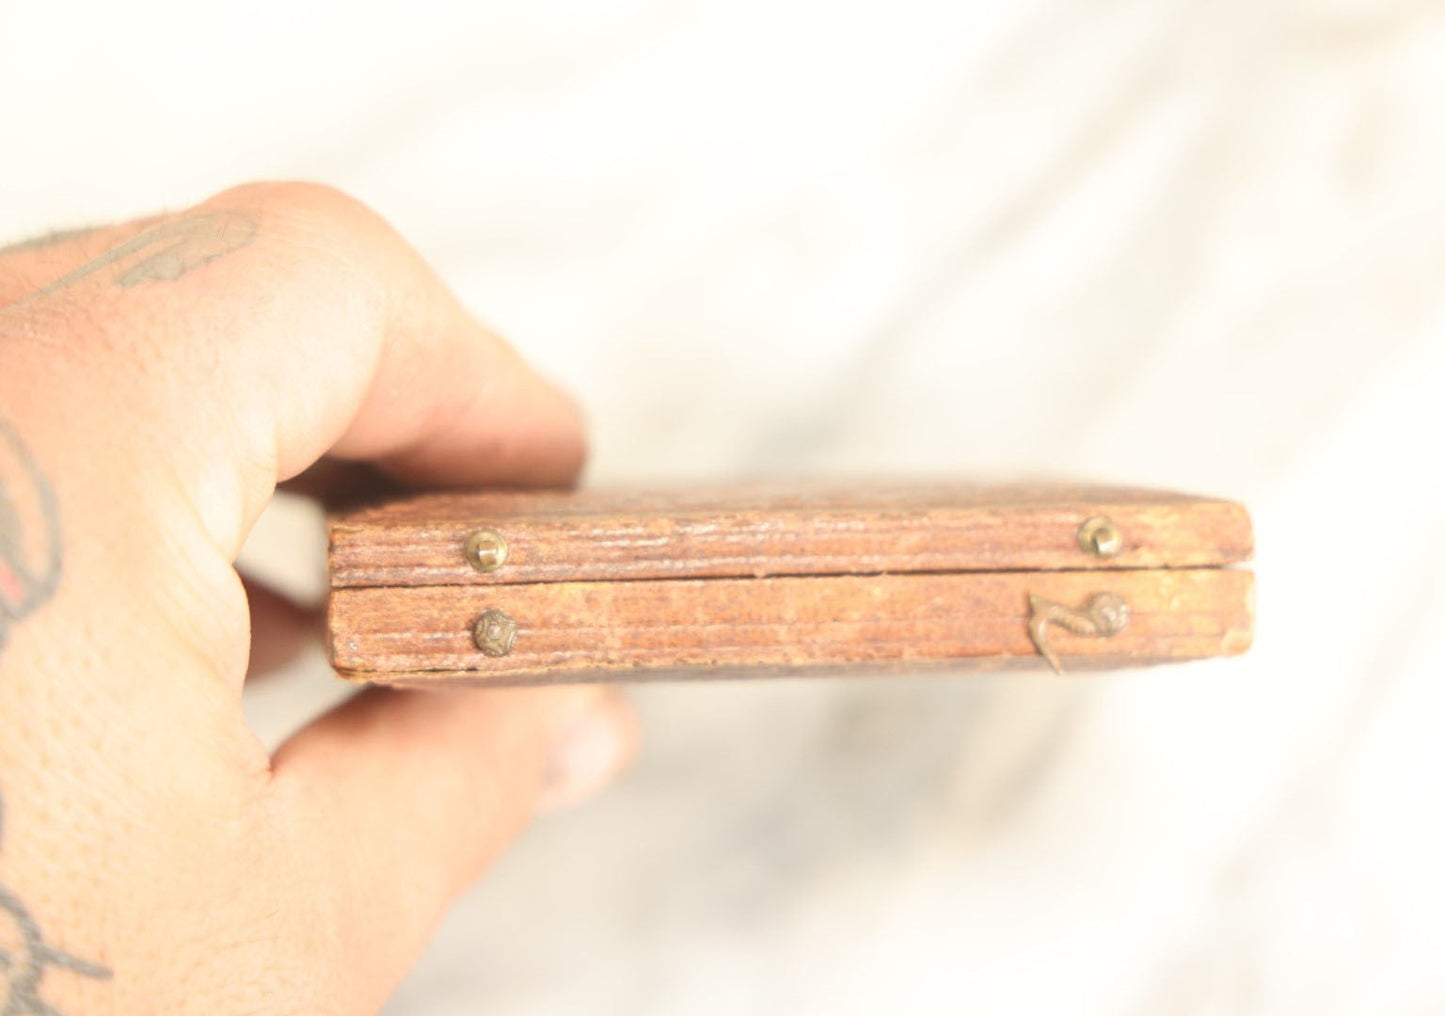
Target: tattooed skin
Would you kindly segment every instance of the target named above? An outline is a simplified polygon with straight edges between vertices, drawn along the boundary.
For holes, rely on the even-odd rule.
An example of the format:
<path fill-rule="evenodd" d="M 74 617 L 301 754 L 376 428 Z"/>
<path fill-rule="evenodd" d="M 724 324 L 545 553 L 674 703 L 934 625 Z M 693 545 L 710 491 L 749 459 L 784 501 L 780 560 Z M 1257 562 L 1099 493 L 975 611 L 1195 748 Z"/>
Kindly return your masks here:
<path fill-rule="evenodd" d="M 0 256 L 41 249 L 85 236 L 95 231 L 93 227 L 57 230 L 26 238 L 5 246 L 0 246 Z"/>
<path fill-rule="evenodd" d="M 77 957 L 46 942 L 35 920 L 23 903 L 4 885 L 0 883 L 0 997 L 3 1001 L 0 1016 L 61 1016 L 61 1012 L 40 998 L 41 983 L 47 970 L 54 968 L 65 969 L 90 978 L 108 979 L 112 972 L 106 967 Z M 3 837 L 3 803 L 0 803 L 0 837 Z"/>
<path fill-rule="evenodd" d="M 14 626 L 42 606 L 55 593 L 64 564 L 58 505 L 53 488 L 15 429 L 0 417 L 0 661 Z M 156 225 L 26 298 L 22 303 L 68 287 L 97 273 L 110 272 L 113 283 L 125 288 L 156 280 L 174 280 L 203 265 L 250 243 L 256 235 L 256 219 L 247 213 L 223 210 L 185 216 Z M 109 968 L 73 955 L 47 942 L 31 911 L 11 889 L 0 883 L 0 1016 L 63 1016 L 56 1008 L 41 998 L 41 985 L 47 971 L 59 969 L 90 978 L 110 978 Z M 0 254 L 36 249 L 80 236 L 83 230 L 38 237 L 4 249 Z M 3 837 L 3 810 L 0 806 L 0 833 Z"/>
<path fill-rule="evenodd" d="M 4 650 L 11 627 L 34 611 L 54 593 L 62 569 L 62 548 L 58 510 L 53 490 L 26 447 L 11 427 L 0 417 L 0 655 Z"/>
<path fill-rule="evenodd" d="M 94 274 L 111 269 L 115 285 L 129 287 L 151 281 L 174 280 L 203 265 L 251 243 L 257 234 L 257 219 L 249 213 L 237 210 L 217 210 L 188 215 L 161 223 L 46 286 L 29 298 L 34 299 L 68 287 Z"/>
<path fill-rule="evenodd" d="M 58 512 L 53 489 L 20 438 L 4 420 L 0 418 L 0 653 L 4 647 L 11 626 L 38 608 L 54 593 L 63 566 Z M 0 883 L 0 1016 L 60 1016 L 60 1012 L 39 997 L 41 982 L 47 970 L 59 967 L 92 978 L 109 978 L 110 970 L 48 944 L 30 911 L 8 887 Z M 3 843 L 3 802 L 0 802 L 0 843 Z"/>

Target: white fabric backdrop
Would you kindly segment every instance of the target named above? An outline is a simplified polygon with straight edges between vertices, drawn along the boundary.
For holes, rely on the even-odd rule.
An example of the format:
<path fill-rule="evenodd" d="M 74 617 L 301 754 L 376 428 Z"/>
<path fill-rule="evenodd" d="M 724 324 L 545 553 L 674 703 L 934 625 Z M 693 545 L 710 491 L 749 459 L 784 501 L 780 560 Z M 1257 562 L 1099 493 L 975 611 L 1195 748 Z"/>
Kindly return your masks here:
<path fill-rule="evenodd" d="M 316 178 L 351 190 L 397 223 L 481 314 L 582 396 L 594 423 L 596 478 L 709 477 L 795 472 L 1038 473 L 1171 486 L 1244 499 L 1258 524 L 1259 639 L 1246 659 L 1075 682 L 1025 677 L 647 688 L 637 694 L 651 741 L 638 770 L 601 800 L 536 827 L 456 913 L 388 1013 L 1421 1013 L 1445 1010 L 1445 743 L 1436 733 L 1445 707 L 1441 436 L 1445 431 L 1445 12 L 1438 3 L 1146 1 L 998 3 L 766 0 L 194 4 L 168 0 L 74 6 L 0 1 L 0 236 L 179 206 L 248 177 Z M 338 691 L 315 656 L 249 701 L 256 724 L 273 740 Z M 321 566 L 314 520 L 292 507 L 265 519 L 250 553 L 314 587 Z"/>

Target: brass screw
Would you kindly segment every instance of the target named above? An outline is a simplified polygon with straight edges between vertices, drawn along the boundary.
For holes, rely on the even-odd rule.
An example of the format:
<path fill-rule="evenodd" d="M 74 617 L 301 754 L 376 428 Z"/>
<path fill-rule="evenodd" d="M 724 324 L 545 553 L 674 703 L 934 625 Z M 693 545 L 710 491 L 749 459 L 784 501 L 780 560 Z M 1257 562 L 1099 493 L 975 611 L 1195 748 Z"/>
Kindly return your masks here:
<path fill-rule="evenodd" d="M 489 609 L 482 614 L 473 625 L 473 638 L 477 648 L 488 656 L 499 657 L 507 655 L 513 647 L 518 629 L 516 622 L 504 612 L 498 609 Z"/>
<path fill-rule="evenodd" d="M 479 572 L 485 573 L 497 570 L 506 562 L 509 549 L 506 540 L 498 533 L 492 530 L 482 529 L 471 533 L 465 543 L 464 551 L 466 558 L 473 568 Z"/>
<path fill-rule="evenodd" d="M 1112 637 L 1119 634 L 1126 628 L 1131 615 L 1130 607 L 1125 599 L 1117 594 L 1106 591 L 1093 596 L 1085 606 L 1084 613 L 1093 624 L 1100 637 Z"/>
<path fill-rule="evenodd" d="M 1123 549 L 1123 537 L 1118 525 L 1110 518 L 1103 516 L 1093 516 L 1084 521 L 1077 532 L 1078 544 L 1084 552 L 1101 557 L 1110 557 L 1118 554 Z"/>

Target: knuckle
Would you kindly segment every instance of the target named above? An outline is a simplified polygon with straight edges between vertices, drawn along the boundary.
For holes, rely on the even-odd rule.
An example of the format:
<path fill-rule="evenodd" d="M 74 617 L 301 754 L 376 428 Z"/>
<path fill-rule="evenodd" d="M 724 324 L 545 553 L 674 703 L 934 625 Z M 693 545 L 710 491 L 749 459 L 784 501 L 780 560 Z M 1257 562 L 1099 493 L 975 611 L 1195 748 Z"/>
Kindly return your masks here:
<path fill-rule="evenodd" d="M 381 216 L 360 200 L 330 185 L 310 182 L 259 182 L 245 184 L 217 195 L 210 203 L 252 208 L 260 212 L 275 231 L 278 239 L 309 248 L 351 257 L 356 254 L 401 247 L 401 240 Z"/>

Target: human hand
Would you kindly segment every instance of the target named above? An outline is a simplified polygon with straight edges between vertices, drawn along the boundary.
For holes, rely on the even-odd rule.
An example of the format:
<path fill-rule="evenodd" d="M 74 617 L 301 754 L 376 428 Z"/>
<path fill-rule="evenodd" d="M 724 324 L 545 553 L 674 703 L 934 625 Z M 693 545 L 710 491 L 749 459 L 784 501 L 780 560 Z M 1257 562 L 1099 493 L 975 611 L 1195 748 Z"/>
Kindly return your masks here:
<path fill-rule="evenodd" d="M 368 690 L 305 727 L 270 757 L 244 723 L 239 699 L 248 663 L 293 640 L 302 616 L 264 590 L 246 588 L 232 566 L 243 539 L 278 484 L 322 462 L 371 463 L 389 478 L 420 484 L 563 484 L 575 477 L 585 449 L 573 406 L 470 318 L 418 257 L 375 215 L 324 187 L 252 184 L 179 214 L 0 250 L 0 899 L 0 1012 L 7 1014 L 148 1013 L 362 1013 L 376 1011 L 418 955 L 453 898 L 472 882 L 537 809 L 578 799 L 603 784 L 630 756 L 636 735 L 631 712 L 615 694 L 590 688 L 418 693 Z"/>

